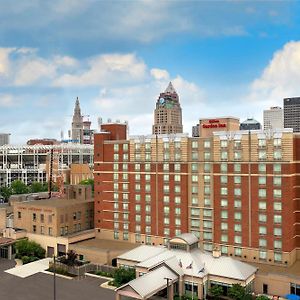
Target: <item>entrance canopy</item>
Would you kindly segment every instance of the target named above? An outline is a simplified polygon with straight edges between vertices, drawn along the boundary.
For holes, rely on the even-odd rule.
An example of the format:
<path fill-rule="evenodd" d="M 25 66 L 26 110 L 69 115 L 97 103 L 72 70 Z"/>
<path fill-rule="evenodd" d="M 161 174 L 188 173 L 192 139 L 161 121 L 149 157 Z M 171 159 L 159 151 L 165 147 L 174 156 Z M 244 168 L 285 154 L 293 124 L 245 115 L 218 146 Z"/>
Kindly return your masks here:
<path fill-rule="evenodd" d="M 138 299 L 147 299 L 167 287 L 167 277 L 169 280 L 169 285 L 173 284 L 173 283 L 178 281 L 178 275 L 167 267 L 166 266 L 162 266 L 158 268 L 140 277 L 139 277 L 120 287 L 116 290 L 117 294 Z"/>

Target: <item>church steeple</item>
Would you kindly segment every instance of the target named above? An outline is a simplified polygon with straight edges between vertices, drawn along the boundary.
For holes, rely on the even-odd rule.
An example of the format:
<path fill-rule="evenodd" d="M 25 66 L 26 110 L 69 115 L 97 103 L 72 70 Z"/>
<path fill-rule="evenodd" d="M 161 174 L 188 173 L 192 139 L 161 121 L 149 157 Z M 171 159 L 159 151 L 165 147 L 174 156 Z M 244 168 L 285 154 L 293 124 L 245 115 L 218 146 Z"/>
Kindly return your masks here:
<path fill-rule="evenodd" d="M 77 97 L 76 99 L 73 117 L 72 122 L 72 140 L 75 142 L 82 143 L 83 141 L 83 116 L 81 115 L 81 111 L 80 107 L 79 98 Z"/>

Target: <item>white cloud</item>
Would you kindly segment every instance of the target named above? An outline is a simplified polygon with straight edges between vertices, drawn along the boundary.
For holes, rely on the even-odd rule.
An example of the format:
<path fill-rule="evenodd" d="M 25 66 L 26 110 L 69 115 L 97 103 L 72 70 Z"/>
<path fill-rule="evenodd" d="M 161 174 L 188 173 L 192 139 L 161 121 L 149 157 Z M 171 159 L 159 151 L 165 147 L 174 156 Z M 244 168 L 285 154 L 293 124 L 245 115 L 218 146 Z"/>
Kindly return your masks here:
<path fill-rule="evenodd" d="M 17 101 L 16 100 L 13 96 L 14 95 L 6 94 L 0 94 L 0 107 L 5 108 L 13 107 L 18 105 Z"/>
<path fill-rule="evenodd" d="M 10 71 L 10 62 L 9 55 L 16 49 L 14 48 L 0 48 L 0 75 L 4 76 L 8 76 Z"/>
<path fill-rule="evenodd" d="M 169 74 L 166 70 L 155 68 L 154 68 L 150 70 L 151 75 L 156 79 L 159 80 L 169 80 Z"/>

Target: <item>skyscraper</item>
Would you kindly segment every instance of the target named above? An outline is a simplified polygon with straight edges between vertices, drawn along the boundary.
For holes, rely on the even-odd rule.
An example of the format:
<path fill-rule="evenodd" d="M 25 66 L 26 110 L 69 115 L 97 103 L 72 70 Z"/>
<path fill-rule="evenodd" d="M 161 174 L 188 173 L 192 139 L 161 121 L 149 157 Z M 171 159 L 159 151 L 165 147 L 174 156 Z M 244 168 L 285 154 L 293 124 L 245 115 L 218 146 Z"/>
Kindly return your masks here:
<path fill-rule="evenodd" d="M 284 101 L 284 128 L 293 128 L 294 133 L 295 132 L 300 132 L 300 97 L 296 97 L 292 98 L 285 98 Z"/>
<path fill-rule="evenodd" d="M 72 122 L 72 131 L 71 136 L 72 140 L 77 142 L 79 143 L 83 143 L 83 117 L 81 114 L 80 104 L 79 101 L 78 96 L 75 103 L 75 105 L 74 112 Z"/>
<path fill-rule="evenodd" d="M 152 130 L 152 134 L 165 134 L 182 133 L 183 129 L 182 124 L 182 113 L 179 101 L 179 97 L 171 82 L 170 82 L 168 86 L 164 92 L 160 94 L 158 98 L 156 103 L 156 107 L 154 113 L 154 124 Z"/>
<path fill-rule="evenodd" d="M 264 128 L 265 130 L 274 129 L 279 129 L 284 128 L 283 123 L 283 111 L 281 107 L 271 107 L 270 109 L 266 110 L 265 109 L 263 113 L 264 123 Z"/>

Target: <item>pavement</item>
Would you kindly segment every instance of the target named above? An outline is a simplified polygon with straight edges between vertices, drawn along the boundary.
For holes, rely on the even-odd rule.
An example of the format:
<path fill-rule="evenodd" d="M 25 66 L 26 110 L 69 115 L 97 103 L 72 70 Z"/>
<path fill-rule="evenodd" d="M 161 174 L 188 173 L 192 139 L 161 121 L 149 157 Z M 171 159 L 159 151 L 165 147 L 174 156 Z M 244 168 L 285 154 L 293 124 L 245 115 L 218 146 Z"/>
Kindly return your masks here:
<path fill-rule="evenodd" d="M 36 261 L 30 263 L 5 270 L 5 272 L 22 278 L 25 278 L 33 275 L 46 270 L 49 268 L 49 262 L 53 259 L 49 258 L 46 258 Z"/>
<path fill-rule="evenodd" d="M 27 277 L 23 278 L 4 272 L 6 270 L 14 267 L 15 262 L 7 259 L 0 259 L 0 299 L 25 300 L 54 300 L 54 276 L 42 273 L 37 273 Z M 62 278 L 56 277 L 56 300 L 83 300 L 87 299 L 92 300 L 115 300 L 115 292 L 111 290 L 101 288 L 99 285 L 108 280 L 89 277 L 80 280 L 74 279 L 70 280 Z"/>

